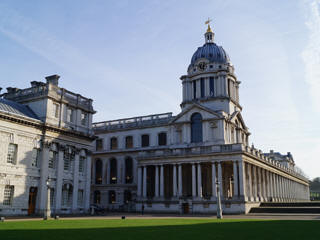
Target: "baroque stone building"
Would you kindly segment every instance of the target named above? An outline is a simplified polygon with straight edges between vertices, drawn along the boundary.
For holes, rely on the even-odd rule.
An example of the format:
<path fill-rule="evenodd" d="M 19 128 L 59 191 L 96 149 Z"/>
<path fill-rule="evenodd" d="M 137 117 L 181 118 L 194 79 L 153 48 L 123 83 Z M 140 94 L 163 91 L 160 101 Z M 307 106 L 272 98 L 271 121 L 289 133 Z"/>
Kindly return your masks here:
<path fill-rule="evenodd" d="M 94 111 L 92 105 L 92 100 L 76 94 L 58 86 L 59 75 L 46 77 L 46 83 L 33 81 L 30 88 L 22 89 L 8 87 L 6 93 L 2 94 L 0 100 L 0 215 L 11 215 L 42 214 L 46 208 L 49 196 L 51 208 L 54 213 L 79 213 L 88 211 L 90 205 L 91 147 L 93 139 L 92 124 L 92 115 Z"/>
<path fill-rule="evenodd" d="M 92 202 L 110 210 L 144 210 L 148 212 L 201 213 L 215 213 L 217 205 L 217 184 L 220 185 L 223 211 L 230 213 L 247 213 L 251 207 L 256 206 L 263 202 L 303 201 L 309 199 L 309 180 L 296 168 L 291 154 L 283 155 L 271 152 L 266 154 L 248 144 L 250 134 L 241 113 L 242 109 L 239 100 L 239 82 L 234 72 L 234 68 L 225 50 L 214 42 L 214 34 L 209 25 L 205 35 L 205 44 L 197 49 L 193 55 L 186 74 L 180 78 L 182 83 L 182 95 L 181 112 L 175 116 L 169 113 L 151 115 L 93 123 L 93 129 L 98 138 L 95 143 L 92 166 Z"/>

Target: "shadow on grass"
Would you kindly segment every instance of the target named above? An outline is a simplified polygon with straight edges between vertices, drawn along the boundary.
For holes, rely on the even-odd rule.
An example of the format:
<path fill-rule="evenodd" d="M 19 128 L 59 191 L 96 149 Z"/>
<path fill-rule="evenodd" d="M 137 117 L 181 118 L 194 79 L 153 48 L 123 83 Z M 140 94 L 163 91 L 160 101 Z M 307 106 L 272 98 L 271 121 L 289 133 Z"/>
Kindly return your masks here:
<path fill-rule="evenodd" d="M 4 224 L 0 224 L 0 239 L 7 240 L 33 240 L 37 239 L 56 240 L 74 239 L 79 240 L 87 239 L 94 240 L 96 239 L 117 240 L 127 239 L 125 240 L 148 239 L 154 240 L 161 239 L 169 240 L 174 239 L 181 239 L 185 240 L 192 239 L 245 239 L 249 240 L 256 239 L 300 239 L 298 240 L 307 239 L 320 239 L 320 221 L 295 221 L 291 220 L 273 221 L 260 221 L 216 222 L 198 223 L 182 225 L 176 225 L 171 221 L 170 225 L 142 226 L 130 226 L 130 222 L 126 226 L 112 226 L 118 223 L 113 223 L 113 225 L 108 225 L 108 220 L 105 220 L 105 227 L 93 227 L 77 228 L 67 229 L 66 226 L 61 227 L 50 224 L 45 228 L 36 229 L 36 223 L 32 229 L 26 227 L 22 224 L 18 227 L 10 227 L 10 223 Z M 123 220 L 119 225 L 128 220 Z M 129 220 L 133 223 L 136 220 Z M 61 225 L 65 223 L 59 221 Z M 92 221 L 91 224 L 94 225 Z"/>

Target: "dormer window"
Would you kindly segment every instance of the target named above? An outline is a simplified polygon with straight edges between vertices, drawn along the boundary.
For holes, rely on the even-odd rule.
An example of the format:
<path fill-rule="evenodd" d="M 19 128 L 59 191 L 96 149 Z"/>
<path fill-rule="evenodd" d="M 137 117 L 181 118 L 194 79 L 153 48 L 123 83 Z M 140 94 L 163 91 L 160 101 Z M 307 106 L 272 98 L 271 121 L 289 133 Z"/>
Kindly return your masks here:
<path fill-rule="evenodd" d="M 84 112 L 82 112 L 81 115 L 81 124 L 84 126 L 86 126 L 88 121 L 88 114 Z"/>
<path fill-rule="evenodd" d="M 67 122 L 69 122 L 73 123 L 74 121 L 74 109 L 70 107 L 68 107 L 67 110 Z"/>
<path fill-rule="evenodd" d="M 56 103 L 54 103 L 53 106 L 53 113 L 52 113 L 55 118 L 59 118 L 59 115 L 60 105 Z"/>

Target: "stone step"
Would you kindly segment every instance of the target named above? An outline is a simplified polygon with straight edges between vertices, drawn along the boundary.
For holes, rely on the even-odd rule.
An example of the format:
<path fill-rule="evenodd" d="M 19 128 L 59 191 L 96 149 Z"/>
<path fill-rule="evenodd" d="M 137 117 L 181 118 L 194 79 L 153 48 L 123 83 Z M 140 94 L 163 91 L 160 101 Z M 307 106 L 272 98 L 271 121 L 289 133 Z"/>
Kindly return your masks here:
<path fill-rule="evenodd" d="M 283 214 L 287 213 L 302 214 L 320 214 L 320 207 L 253 207 L 255 208 L 251 208 L 249 213 L 279 213 Z"/>
<path fill-rule="evenodd" d="M 270 202 L 262 203 L 261 202 L 260 207 L 320 207 L 320 202 L 318 201 L 313 201 L 315 202 L 309 201 L 311 202 Z"/>

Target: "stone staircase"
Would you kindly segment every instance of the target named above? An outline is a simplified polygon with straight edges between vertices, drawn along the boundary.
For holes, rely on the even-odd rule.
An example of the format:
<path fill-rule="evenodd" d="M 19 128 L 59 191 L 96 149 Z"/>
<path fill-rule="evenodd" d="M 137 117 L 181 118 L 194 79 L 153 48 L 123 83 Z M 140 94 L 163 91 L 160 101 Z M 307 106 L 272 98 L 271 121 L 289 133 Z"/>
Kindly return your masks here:
<path fill-rule="evenodd" d="M 320 214 L 320 201 L 315 202 L 279 202 L 261 203 L 259 207 L 255 207 L 251 209 L 249 213 L 258 214 Z"/>

